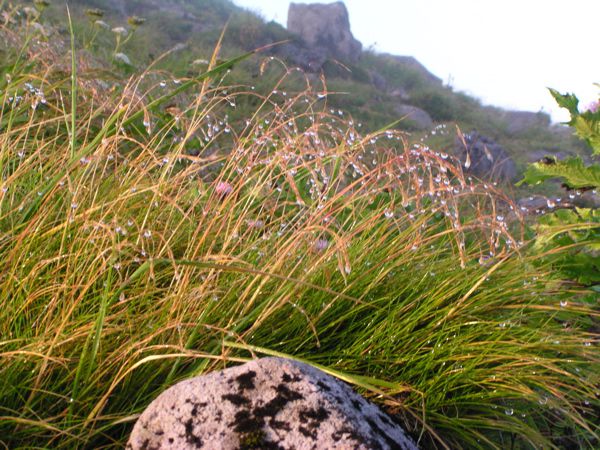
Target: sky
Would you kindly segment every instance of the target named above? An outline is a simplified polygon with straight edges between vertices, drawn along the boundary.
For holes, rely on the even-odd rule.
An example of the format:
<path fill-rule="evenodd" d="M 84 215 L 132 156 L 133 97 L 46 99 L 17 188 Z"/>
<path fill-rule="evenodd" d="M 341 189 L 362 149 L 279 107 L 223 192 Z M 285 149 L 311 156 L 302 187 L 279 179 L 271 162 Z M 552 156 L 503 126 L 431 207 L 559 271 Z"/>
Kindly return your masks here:
<path fill-rule="evenodd" d="M 556 106 L 546 88 L 551 87 L 563 92 L 577 93 L 583 107 L 599 97 L 600 87 L 593 85 L 600 82 L 600 0 L 345 0 L 353 34 L 366 48 L 398 55 L 413 56 L 455 90 L 464 92 L 478 98 L 485 104 L 519 110 L 549 112 L 555 122 L 566 121 L 569 115 Z M 274 20 L 285 26 L 290 0 L 232 0 L 238 5 L 259 13 L 265 20 Z M 295 0 L 296 3 L 316 3 L 309 0 Z M 319 0 L 320 3 L 334 3 L 330 0 Z"/>

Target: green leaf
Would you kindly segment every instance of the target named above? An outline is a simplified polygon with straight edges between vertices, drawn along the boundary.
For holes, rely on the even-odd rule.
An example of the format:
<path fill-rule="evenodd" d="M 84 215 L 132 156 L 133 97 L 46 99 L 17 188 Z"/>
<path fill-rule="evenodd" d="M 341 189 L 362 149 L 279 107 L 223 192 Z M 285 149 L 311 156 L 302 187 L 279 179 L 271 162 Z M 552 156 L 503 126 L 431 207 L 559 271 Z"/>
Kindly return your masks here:
<path fill-rule="evenodd" d="M 525 183 L 532 185 L 538 184 L 548 179 L 555 178 L 562 178 L 567 186 L 573 188 L 600 187 L 600 165 L 595 165 L 585 166 L 583 161 L 579 156 L 562 161 L 555 160 L 551 164 L 539 162 L 529 165 L 524 175 L 524 179 L 520 181 L 517 185 L 521 185 Z"/>
<path fill-rule="evenodd" d="M 600 283 L 600 256 L 597 251 L 600 243 L 600 211 L 593 209 L 580 209 L 572 210 L 564 209 L 539 218 L 538 235 L 532 248 L 533 252 L 539 255 L 544 255 L 543 260 L 547 263 L 551 263 L 559 272 L 562 276 L 588 286 Z"/>
<path fill-rule="evenodd" d="M 579 115 L 579 111 L 578 107 L 579 101 L 577 97 L 573 94 L 560 94 L 556 89 L 548 88 L 551 94 L 559 106 L 568 110 L 572 117 Z"/>
<path fill-rule="evenodd" d="M 574 118 L 572 122 L 578 136 L 588 142 L 592 148 L 595 154 L 600 154 L 600 120 L 594 120 L 589 118 L 592 117 L 592 113 L 585 113 Z"/>

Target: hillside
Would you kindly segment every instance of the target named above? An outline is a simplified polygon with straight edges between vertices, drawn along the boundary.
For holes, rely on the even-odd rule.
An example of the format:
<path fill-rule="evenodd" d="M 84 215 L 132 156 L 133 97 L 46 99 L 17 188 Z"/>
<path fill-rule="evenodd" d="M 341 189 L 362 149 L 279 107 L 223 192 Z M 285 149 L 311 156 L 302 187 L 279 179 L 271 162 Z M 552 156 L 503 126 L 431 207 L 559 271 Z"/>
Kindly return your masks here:
<path fill-rule="evenodd" d="M 281 88 L 293 93 L 303 90 L 308 80 L 314 90 L 326 95 L 322 103 L 323 110 L 342 110 L 368 131 L 375 131 L 399 120 L 395 127 L 411 133 L 411 140 L 437 148 L 461 158 L 466 170 L 479 177 L 512 185 L 520 178 L 527 163 L 539 160 L 546 155 L 555 155 L 560 159 L 577 154 L 589 156 L 589 150 L 572 137 L 571 131 L 563 126 L 550 124 L 550 118 L 544 113 L 509 111 L 483 104 L 478 100 L 447 85 L 418 62 L 418 56 L 380 54 L 364 48 L 352 37 L 346 10 L 342 3 L 294 8 L 290 31 L 276 23 L 269 22 L 227 0 L 76 0 L 70 2 L 76 22 L 76 36 L 82 43 L 93 35 L 93 44 L 88 46 L 96 55 L 110 60 L 116 36 L 109 29 L 120 25 L 129 28 L 127 17 L 142 16 L 146 21 L 120 49 L 130 60 L 133 68 L 142 68 L 157 60 L 160 55 L 172 49 L 177 50 L 154 65 L 183 77 L 197 73 L 210 58 L 222 30 L 226 30 L 220 57 L 228 58 L 250 50 L 270 46 L 254 58 L 235 67 L 229 78 L 234 82 L 250 86 L 264 94 L 270 92 L 284 70 L 270 65 L 268 76 L 257 77 L 261 63 L 267 55 L 277 57 L 287 68 L 300 67 L 307 76 L 287 78 Z M 53 3 L 45 15 L 52 23 L 60 23 L 65 13 L 63 5 Z M 106 30 L 92 24 L 99 18 L 84 14 L 88 8 L 100 8 L 104 13 L 101 22 L 110 28 Z M 544 186 L 539 192 L 548 195 L 559 195 L 560 189 L 557 184 L 555 188 Z M 456 125 L 470 140 L 467 144 L 455 134 Z M 522 197 L 536 192 L 536 188 L 528 188 L 515 195 Z M 244 110 L 237 115 L 243 118 Z"/>

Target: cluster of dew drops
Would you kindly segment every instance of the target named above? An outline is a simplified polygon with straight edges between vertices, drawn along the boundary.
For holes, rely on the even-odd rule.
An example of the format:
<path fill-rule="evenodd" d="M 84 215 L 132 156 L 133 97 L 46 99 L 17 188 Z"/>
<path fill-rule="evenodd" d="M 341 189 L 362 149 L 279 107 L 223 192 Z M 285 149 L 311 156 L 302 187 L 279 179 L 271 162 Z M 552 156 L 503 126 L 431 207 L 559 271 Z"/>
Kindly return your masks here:
<path fill-rule="evenodd" d="M 436 152 L 422 143 L 406 146 L 404 133 L 392 130 L 365 136 L 361 135 L 362 124 L 347 118 L 342 110 L 327 107 L 327 92 L 290 93 L 276 88 L 269 95 L 272 111 L 253 121 L 247 120 L 237 134 L 232 131 L 236 126 L 229 123 L 228 108 L 236 108 L 236 93 L 231 93 L 226 89 L 215 89 L 213 94 L 224 106 L 222 115 L 214 112 L 206 114 L 196 126 L 193 136 L 202 143 L 204 149 L 217 148 L 226 149 L 230 155 L 225 161 L 221 160 L 215 170 L 224 169 L 233 162 L 237 175 L 242 176 L 257 167 L 276 163 L 282 166 L 286 173 L 294 178 L 299 168 L 309 166 L 313 169 L 305 181 L 310 197 L 318 210 L 324 209 L 339 180 L 332 180 L 330 160 L 334 158 L 342 158 L 344 177 L 376 195 L 383 185 L 397 189 L 402 199 L 399 205 L 391 205 L 382 212 L 384 219 L 393 220 L 404 214 L 411 221 L 419 214 L 438 211 L 447 218 L 458 233 L 462 231 L 457 195 L 488 189 L 487 185 L 480 186 L 456 171 L 457 161 L 444 152 Z M 187 131 L 174 134 L 165 153 L 152 161 L 145 161 L 143 165 L 155 164 L 159 169 L 173 162 L 192 165 L 195 161 L 184 158 L 189 140 L 183 138 Z M 489 257 L 493 257 L 502 245 L 510 248 L 519 245 L 509 236 L 504 215 L 500 213 L 489 219 L 488 226 L 491 230 Z M 127 159 L 115 152 L 104 153 L 81 158 L 81 165 L 87 165 L 95 158 L 104 157 L 115 163 L 127 164 Z M 47 101 L 42 90 L 26 84 L 25 89 L 31 99 L 33 109 Z M 159 81 L 158 88 L 164 89 L 181 84 L 181 79 Z M 143 123 L 149 137 L 153 134 L 152 118 L 146 117 Z M 316 241 L 318 249 L 326 247 L 320 236 Z M 431 133 L 446 133 L 445 126 L 440 126 Z M 12 104 L 22 101 L 15 96 L 8 99 Z M 284 188 L 282 183 L 273 188 L 279 192 Z M 78 203 L 73 199 L 71 210 L 77 209 Z M 119 234 L 125 228 L 117 225 L 115 232 Z M 305 104 L 307 108 L 299 113 L 298 106 Z M 304 207 L 303 201 L 298 198 L 298 207 Z M 493 192 L 485 194 L 493 201 Z M 243 160 L 244 164 L 236 164 L 236 160 Z M 183 122 L 178 115 L 174 120 Z M 195 176 L 191 170 L 190 179 Z M 9 188 L 3 185 L 4 192 Z"/>

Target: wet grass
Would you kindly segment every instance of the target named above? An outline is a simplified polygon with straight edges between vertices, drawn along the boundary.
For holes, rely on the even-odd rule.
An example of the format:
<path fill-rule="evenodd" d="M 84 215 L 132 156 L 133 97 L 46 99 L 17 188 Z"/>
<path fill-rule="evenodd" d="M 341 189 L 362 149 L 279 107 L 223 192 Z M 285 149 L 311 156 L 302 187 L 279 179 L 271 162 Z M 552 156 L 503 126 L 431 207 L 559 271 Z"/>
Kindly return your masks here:
<path fill-rule="evenodd" d="M 520 217 L 511 201 L 494 187 L 466 178 L 454 160 L 444 153 L 411 142 L 407 136 L 391 129 L 367 134 L 347 114 L 328 108 L 326 97 L 313 96 L 314 89 L 281 91 L 288 76 L 303 76 L 280 66 L 281 76 L 267 96 L 240 84 L 228 84 L 228 63 L 216 66 L 216 53 L 208 72 L 191 79 L 174 79 L 165 72 L 148 72 L 111 83 L 85 74 L 86 61 L 77 61 L 76 98 L 69 79 L 71 60 L 50 44 L 25 42 L 6 26 L 2 31 L 24 49 L 2 66 L 0 129 L 0 380 L 0 441 L 6 448 L 111 448 L 123 446 L 137 416 L 159 393 L 177 381 L 265 355 L 282 355 L 311 363 L 346 381 L 387 410 L 426 448 L 593 448 L 598 446 L 599 338 L 591 323 L 597 313 L 529 254 Z M 254 112 L 243 120 L 231 120 L 239 104 L 254 105 Z M 266 59 L 264 70 L 280 63 Z"/>

